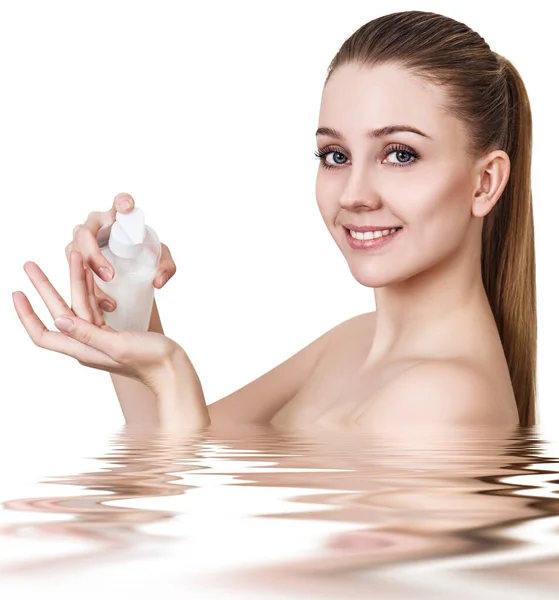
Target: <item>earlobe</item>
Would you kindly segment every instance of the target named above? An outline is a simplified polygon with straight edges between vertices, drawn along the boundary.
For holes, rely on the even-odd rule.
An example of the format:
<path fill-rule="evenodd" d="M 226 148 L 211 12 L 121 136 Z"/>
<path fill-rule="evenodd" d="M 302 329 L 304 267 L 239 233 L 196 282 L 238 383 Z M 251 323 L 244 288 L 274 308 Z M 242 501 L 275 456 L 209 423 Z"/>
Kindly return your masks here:
<path fill-rule="evenodd" d="M 510 173 L 510 160 L 507 153 L 501 150 L 496 150 L 485 156 L 480 168 L 480 187 L 476 189 L 473 197 L 472 210 L 472 214 L 477 217 L 485 217 L 493 208 L 502 195 L 508 181 Z"/>

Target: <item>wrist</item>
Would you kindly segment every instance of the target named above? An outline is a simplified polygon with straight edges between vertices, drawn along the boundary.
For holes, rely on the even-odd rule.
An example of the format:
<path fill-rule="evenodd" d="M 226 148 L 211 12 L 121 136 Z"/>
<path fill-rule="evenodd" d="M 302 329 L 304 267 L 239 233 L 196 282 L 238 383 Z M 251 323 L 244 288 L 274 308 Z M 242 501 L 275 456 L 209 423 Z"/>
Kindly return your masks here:
<path fill-rule="evenodd" d="M 176 387 L 181 378 L 181 373 L 184 373 L 184 367 L 186 358 L 186 354 L 182 348 L 174 342 L 164 358 L 159 363 L 156 369 L 150 375 L 149 381 L 147 383 L 158 401 Z"/>
<path fill-rule="evenodd" d="M 203 427 L 211 424 L 200 380 L 184 349 L 176 343 L 167 359 L 163 361 L 155 379 L 152 390 L 155 396 L 161 425 L 166 428 L 171 427 Z"/>

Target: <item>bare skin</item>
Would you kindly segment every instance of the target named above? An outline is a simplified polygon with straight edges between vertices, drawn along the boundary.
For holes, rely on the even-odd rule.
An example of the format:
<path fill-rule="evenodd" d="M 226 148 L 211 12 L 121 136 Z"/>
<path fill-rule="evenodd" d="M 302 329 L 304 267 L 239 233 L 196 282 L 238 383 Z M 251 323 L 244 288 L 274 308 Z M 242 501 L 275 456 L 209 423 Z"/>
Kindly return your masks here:
<path fill-rule="evenodd" d="M 313 428 L 338 430 L 351 428 L 360 429 L 356 420 L 365 409 L 372 410 L 379 431 L 391 431 L 395 424 L 402 421 L 401 416 L 391 411 L 388 403 L 383 403 L 382 391 L 397 382 L 399 375 L 425 361 L 451 357 L 467 362 L 487 380 L 495 400 L 495 410 L 500 413 L 502 425 L 508 426 L 518 424 L 518 415 L 508 369 L 496 327 L 492 329 L 482 322 L 473 330 L 464 322 L 459 322 L 451 335 L 424 354 L 405 353 L 388 357 L 372 366 L 366 363 L 369 348 L 375 334 L 376 312 L 371 312 L 355 317 L 341 326 L 331 340 L 307 381 L 300 391 L 274 415 L 270 422 L 274 427 L 294 429 L 301 428 Z M 439 415 L 433 414 L 431 418 L 435 421 Z"/>

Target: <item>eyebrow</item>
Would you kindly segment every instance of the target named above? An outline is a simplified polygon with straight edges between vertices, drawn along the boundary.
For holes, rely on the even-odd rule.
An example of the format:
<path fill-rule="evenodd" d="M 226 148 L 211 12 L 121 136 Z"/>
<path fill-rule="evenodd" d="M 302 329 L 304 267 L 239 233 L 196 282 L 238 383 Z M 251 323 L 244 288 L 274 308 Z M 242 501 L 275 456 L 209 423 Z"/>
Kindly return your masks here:
<path fill-rule="evenodd" d="M 396 132 L 411 132 L 426 138 L 433 139 L 428 135 L 415 127 L 408 125 L 391 125 L 375 129 L 369 130 L 365 133 L 367 138 L 380 138 Z M 342 141 L 346 141 L 345 135 L 335 129 L 328 127 L 319 127 L 316 132 L 316 136 L 321 135 L 329 136 L 338 139 Z"/>

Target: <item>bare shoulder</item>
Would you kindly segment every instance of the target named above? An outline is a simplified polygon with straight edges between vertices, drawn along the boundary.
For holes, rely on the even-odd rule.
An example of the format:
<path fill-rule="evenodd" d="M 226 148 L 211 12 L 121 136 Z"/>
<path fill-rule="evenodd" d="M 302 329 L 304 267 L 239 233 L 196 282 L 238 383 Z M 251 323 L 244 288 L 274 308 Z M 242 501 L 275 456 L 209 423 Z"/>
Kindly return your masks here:
<path fill-rule="evenodd" d="M 330 350 L 354 338 L 370 321 L 370 313 L 365 313 L 348 319 L 334 326 L 291 356 L 259 377 L 228 395 L 210 404 L 208 409 L 213 423 L 248 422 L 266 423 L 296 396 L 314 372 L 317 366 Z"/>
<path fill-rule="evenodd" d="M 497 396 L 496 388 L 486 371 L 470 361 L 453 359 L 451 360 L 429 360 L 421 362 L 406 371 L 378 394 L 373 402 L 365 406 L 363 411 L 355 421 L 362 429 L 390 428 L 396 426 L 423 426 L 430 427 L 434 425 L 451 426 L 506 426 L 518 424 L 518 415 L 516 410 L 511 410 L 511 403 L 503 401 Z"/>

